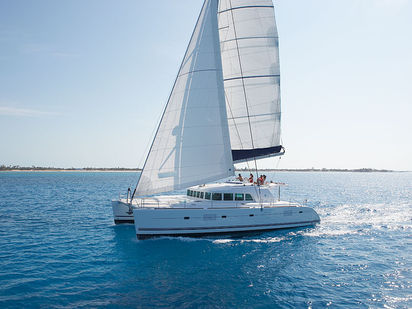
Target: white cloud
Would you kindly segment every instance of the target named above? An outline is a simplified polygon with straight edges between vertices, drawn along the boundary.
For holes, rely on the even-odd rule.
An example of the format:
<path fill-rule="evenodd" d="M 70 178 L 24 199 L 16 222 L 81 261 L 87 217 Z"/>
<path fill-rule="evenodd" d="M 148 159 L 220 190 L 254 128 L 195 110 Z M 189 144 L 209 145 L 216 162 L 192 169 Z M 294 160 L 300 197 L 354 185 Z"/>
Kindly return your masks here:
<path fill-rule="evenodd" d="M 43 111 L 31 109 L 22 108 L 18 108 L 5 106 L 0 106 L 0 116 L 9 116 L 28 117 L 32 117 L 49 116 L 58 115 L 58 113 L 52 112 Z"/>

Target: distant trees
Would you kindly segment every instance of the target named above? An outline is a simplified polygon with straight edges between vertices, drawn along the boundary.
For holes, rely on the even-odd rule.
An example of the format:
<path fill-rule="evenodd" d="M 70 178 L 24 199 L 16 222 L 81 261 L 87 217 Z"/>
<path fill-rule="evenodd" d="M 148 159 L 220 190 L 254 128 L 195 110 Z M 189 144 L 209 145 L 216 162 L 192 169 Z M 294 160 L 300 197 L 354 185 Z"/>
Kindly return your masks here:
<path fill-rule="evenodd" d="M 1 166 L 0 164 L 0 171 L 11 171 L 15 170 L 22 171 L 60 171 L 64 170 L 65 171 L 141 171 L 141 169 L 135 168 L 122 168 L 118 167 L 114 168 L 95 168 L 91 167 L 81 168 L 73 168 L 75 167 L 67 168 L 45 167 L 40 167 L 32 165 L 31 167 L 27 167 L 16 165 L 7 165 L 2 164 Z"/>

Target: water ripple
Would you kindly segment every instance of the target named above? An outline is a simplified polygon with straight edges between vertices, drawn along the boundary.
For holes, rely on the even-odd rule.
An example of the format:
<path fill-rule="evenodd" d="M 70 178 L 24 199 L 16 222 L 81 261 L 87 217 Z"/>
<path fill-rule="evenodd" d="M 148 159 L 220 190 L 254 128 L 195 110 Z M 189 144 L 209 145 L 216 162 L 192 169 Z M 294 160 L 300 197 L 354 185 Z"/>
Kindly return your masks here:
<path fill-rule="evenodd" d="M 315 227 L 284 230 L 233 238 L 226 237 L 176 238 L 165 237 L 142 241 L 136 239 L 133 225 L 117 226 L 113 224 L 110 201 L 136 179 L 133 173 L 0 173 L 0 308 L 17 307 L 89 308 L 94 307 L 168 307 L 191 308 L 195 307 L 240 308 L 260 307 L 297 308 L 368 308 L 373 307 L 412 308 L 412 275 L 411 248 L 412 204 L 411 173 L 380 174 L 342 173 L 277 173 L 275 180 L 289 183 L 282 194 L 283 199 L 300 202 L 305 201 L 321 215 L 321 223 Z"/>

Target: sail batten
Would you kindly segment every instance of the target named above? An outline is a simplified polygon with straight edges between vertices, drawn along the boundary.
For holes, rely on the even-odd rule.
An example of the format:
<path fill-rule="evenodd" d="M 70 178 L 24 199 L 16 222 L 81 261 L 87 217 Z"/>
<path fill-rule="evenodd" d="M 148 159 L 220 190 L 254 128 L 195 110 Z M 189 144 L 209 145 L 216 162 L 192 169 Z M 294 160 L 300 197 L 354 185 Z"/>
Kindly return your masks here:
<path fill-rule="evenodd" d="M 274 8 L 274 6 L 272 5 L 248 5 L 244 6 L 241 6 L 228 8 L 223 10 L 219 11 L 219 13 L 223 13 L 228 12 L 233 10 L 242 9 L 259 8 Z"/>
<path fill-rule="evenodd" d="M 234 174 L 225 102 L 217 16 L 218 0 L 206 0 L 203 6 L 163 115 L 136 189 L 136 196 L 142 196 L 182 189 L 194 185 L 208 182 L 228 177 Z"/>
<path fill-rule="evenodd" d="M 277 74 L 274 74 L 270 75 L 257 75 L 245 76 L 241 76 L 229 78 L 224 79 L 224 81 L 227 81 L 239 79 L 258 78 L 269 77 L 278 77 L 281 75 Z"/>

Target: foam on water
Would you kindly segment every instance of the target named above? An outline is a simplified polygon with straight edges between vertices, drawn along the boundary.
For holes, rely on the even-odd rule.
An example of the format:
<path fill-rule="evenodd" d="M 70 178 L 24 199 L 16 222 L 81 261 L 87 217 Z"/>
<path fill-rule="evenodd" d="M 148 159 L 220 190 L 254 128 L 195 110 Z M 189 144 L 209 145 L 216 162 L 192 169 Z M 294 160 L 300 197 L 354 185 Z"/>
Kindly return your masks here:
<path fill-rule="evenodd" d="M 215 244 L 237 243 L 241 243 L 239 244 L 251 242 L 254 243 L 270 243 L 279 242 L 285 239 L 284 237 L 264 237 L 266 238 L 252 239 L 222 239 L 210 240 Z"/>
<path fill-rule="evenodd" d="M 356 204 L 352 205 L 346 204 L 338 205 L 332 208 L 318 208 L 319 215 L 322 219 L 322 224 L 315 230 L 302 233 L 307 236 L 335 236 L 357 234 L 370 234 L 379 233 L 383 230 L 410 230 L 412 226 L 411 216 L 412 210 L 411 204 L 403 203 L 398 204 L 396 203 L 391 205 L 381 204 Z"/>

